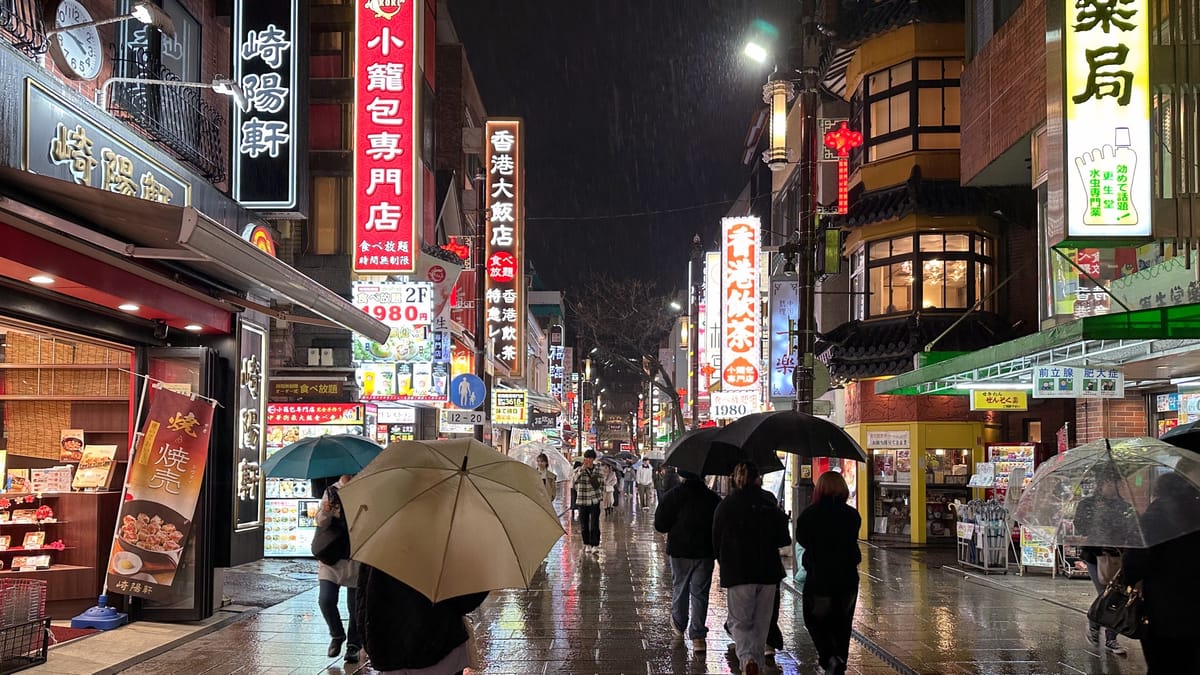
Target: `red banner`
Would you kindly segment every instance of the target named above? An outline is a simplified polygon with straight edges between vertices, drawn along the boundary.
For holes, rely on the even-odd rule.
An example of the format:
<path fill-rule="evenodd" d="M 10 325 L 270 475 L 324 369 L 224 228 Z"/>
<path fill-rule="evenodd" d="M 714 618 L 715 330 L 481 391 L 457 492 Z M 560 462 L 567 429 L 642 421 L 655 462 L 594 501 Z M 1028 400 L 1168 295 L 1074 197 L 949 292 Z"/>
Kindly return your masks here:
<path fill-rule="evenodd" d="M 202 483 L 206 464 L 214 409 L 210 401 L 155 387 L 150 400 L 150 407 L 140 442 L 130 459 L 132 463 L 119 516 L 119 529 L 114 540 L 107 571 L 109 590 L 127 595 L 164 600 L 171 599 L 177 569 L 184 554 Z"/>
<path fill-rule="evenodd" d="M 422 6 L 410 0 L 369 0 L 356 4 L 355 118 L 354 219 L 354 246 L 353 271 L 365 274 L 411 274 L 415 271 L 418 249 L 417 231 L 419 208 L 417 194 L 419 139 L 419 110 L 415 102 L 418 90 L 416 52 L 418 40 L 416 13 Z"/>

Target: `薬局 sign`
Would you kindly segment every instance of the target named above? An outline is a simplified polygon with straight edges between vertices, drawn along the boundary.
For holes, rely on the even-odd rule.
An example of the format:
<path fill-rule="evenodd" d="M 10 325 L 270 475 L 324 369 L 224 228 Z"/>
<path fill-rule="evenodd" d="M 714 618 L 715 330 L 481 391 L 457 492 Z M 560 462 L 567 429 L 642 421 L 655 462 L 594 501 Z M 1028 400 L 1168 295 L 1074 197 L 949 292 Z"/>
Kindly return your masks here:
<path fill-rule="evenodd" d="M 297 167 L 298 156 L 297 143 L 305 138 L 297 119 L 299 109 L 295 100 L 295 86 L 299 71 L 300 49 L 296 42 L 299 36 L 298 3 L 237 0 L 234 9 L 234 28 L 235 50 L 233 56 L 234 79 L 245 95 L 247 109 L 234 105 L 232 176 L 231 186 L 233 198 L 248 208 L 284 211 L 296 208 L 298 184 Z"/>
<path fill-rule="evenodd" d="M 492 412 L 491 420 L 493 424 L 508 425 L 525 425 L 528 421 L 528 395 L 526 390 L 493 390 L 492 395 Z"/>
<path fill-rule="evenodd" d="M 493 361 L 504 368 L 510 377 L 520 377 L 524 368 L 525 351 L 524 266 L 524 210 L 523 123 L 519 120 L 490 119 L 485 124 L 486 213 L 485 293 L 484 297 L 488 348 Z"/>
<path fill-rule="evenodd" d="M 172 587 L 186 547 L 205 471 L 215 403 L 156 386 L 150 400 L 150 409 L 142 429 L 142 437 L 132 458 L 118 520 L 119 524 L 107 568 L 107 583 L 111 590 L 127 595 L 166 601 L 175 595 Z"/>
<path fill-rule="evenodd" d="M 975 411 L 1024 411 L 1028 409 L 1028 392 L 1011 390 L 973 390 L 971 394 L 971 403 L 970 410 Z"/>
<path fill-rule="evenodd" d="M 795 390 L 793 375 L 798 362 L 798 357 L 792 346 L 792 335 L 799 313 L 799 282 L 794 280 L 772 280 L 770 298 L 770 398 L 775 399 L 791 399 L 795 397 Z"/>
<path fill-rule="evenodd" d="M 1066 88 L 1064 92 L 1066 148 L 1063 183 L 1067 194 L 1066 226 L 1068 238 L 1076 240 L 1121 237 L 1148 237 L 1151 232 L 1151 159 L 1149 56 L 1150 2 L 1146 0 L 1123 0 L 1119 2 L 1080 2 L 1076 0 L 1062 0 L 1064 7 L 1063 41 Z"/>
<path fill-rule="evenodd" d="M 417 231 L 420 206 L 417 186 L 419 174 L 418 152 L 420 140 L 418 92 L 421 85 L 417 80 L 418 15 L 421 5 L 410 0 L 370 0 L 356 4 L 356 14 L 354 196 L 354 246 L 353 271 L 362 274 L 411 274 L 415 268 L 418 248 Z"/>
<path fill-rule="evenodd" d="M 721 339 L 721 390 L 726 392 L 756 390 L 760 385 L 760 351 L 759 346 L 760 312 L 758 280 L 759 270 L 759 240 L 760 220 L 754 216 L 722 219 L 721 258 L 721 302 L 723 331 Z"/>

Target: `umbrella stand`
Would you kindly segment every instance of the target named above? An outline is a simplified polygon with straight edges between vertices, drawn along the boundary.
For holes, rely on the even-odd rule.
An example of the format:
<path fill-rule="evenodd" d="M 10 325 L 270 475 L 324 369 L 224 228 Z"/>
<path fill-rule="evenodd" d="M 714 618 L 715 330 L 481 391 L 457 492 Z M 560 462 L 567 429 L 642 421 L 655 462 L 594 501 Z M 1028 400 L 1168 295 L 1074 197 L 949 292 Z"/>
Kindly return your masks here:
<path fill-rule="evenodd" d="M 1008 574 L 1008 541 L 1011 537 L 1007 510 L 994 500 L 973 500 L 959 507 L 957 539 L 958 564 L 980 570 L 987 574 L 999 573 Z"/>

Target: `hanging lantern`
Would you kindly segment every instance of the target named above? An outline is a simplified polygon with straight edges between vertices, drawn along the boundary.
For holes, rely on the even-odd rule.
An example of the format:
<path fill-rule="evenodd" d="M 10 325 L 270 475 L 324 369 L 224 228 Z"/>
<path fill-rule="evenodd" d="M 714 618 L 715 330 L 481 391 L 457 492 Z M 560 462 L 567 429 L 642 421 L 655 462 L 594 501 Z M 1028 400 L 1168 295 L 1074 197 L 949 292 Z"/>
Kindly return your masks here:
<path fill-rule="evenodd" d="M 763 153 L 763 160 L 772 171 L 783 170 L 791 160 L 792 152 L 787 143 L 787 125 L 788 103 L 796 96 L 792 82 L 774 73 L 764 86 L 763 91 L 764 102 L 770 106 L 769 147 Z"/>

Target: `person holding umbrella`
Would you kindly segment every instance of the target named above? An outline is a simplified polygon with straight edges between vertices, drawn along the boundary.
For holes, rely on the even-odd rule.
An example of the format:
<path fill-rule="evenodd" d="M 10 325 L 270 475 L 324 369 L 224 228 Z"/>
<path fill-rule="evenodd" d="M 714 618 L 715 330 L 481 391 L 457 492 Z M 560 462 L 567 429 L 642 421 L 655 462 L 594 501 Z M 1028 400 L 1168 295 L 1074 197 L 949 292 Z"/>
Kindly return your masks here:
<path fill-rule="evenodd" d="M 861 520 L 857 511 L 846 504 L 849 494 L 848 486 L 840 473 L 830 471 L 821 474 L 815 486 L 812 504 L 801 513 L 796 524 L 796 541 L 804 550 L 802 564 L 807 574 L 803 589 L 803 608 L 804 622 L 817 650 L 821 665 L 829 675 L 841 675 L 846 669 L 859 582 L 857 568 L 861 561 L 861 553 L 857 541 Z"/>
<path fill-rule="evenodd" d="M 1118 488 L 1118 477 L 1107 467 L 1100 467 L 1095 473 L 1094 489 L 1091 495 L 1081 500 L 1076 509 L 1074 524 L 1076 534 L 1086 537 L 1102 525 L 1110 530 L 1115 527 L 1125 529 L 1135 524 L 1137 516 L 1131 505 L 1120 496 Z M 1084 545 L 1079 551 L 1087 566 L 1089 575 L 1098 595 L 1102 593 L 1121 563 L 1121 550 L 1116 548 Z M 1106 628 L 1104 648 L 1118 656 L 1123 656 L 1127 653 L 1117 640 L 1117 632 Z M 1085 638 L 1091 645 L 1099 645 L 1100 626 L 1090 621 Z M 1117 539 L 1124 539 L 1127 535 L 1121 535 Z"/>
<path fill-rule="evenodd" d="M 572 488 L 576 493 L 575 504 L 578 509 L 581 528 L 581 534 L 585 553 L 598 552 L 600 539 L 600 510 L 604 492 L 604 480 L 600 472 L 595 466 L 596 452 L 590 449 L 585 452 L 582 466 L 576 468 L 572 478 Z"/>
<path fill-rule="evenodd" d="M 643 457 L 637 466 L 636 473 L 636 479 L 638 494 L 638 501 L 643 511 L 649 510 L 650 506 L 650 495 L 654 485 L 654 471 L 650 462 L 647 458 Z"/>
<path fill-rule="evenodd" d="M 349 559 L 342 559 L 333 565 L 318 561 L 319 596 L 318 606 L 328 627 L 331 639 L 327 655 L 334 658 L 340 654 L 343 643 L 347 643 L 345 661 L 353 663 L 358 661 L 362 643 L 358 628 L 356 596 L 359 573 L 359 563 Z M 345 519 L 339 493 L 354 476 L 346 474 L 341 476 L 337 482 L 327 488 L 322 498 L 316 520 L 318 528 L 327 525 L 329 519 Z M 338 604 L 340 591 L 342 587 L 347 588 L 348 626 L 343 626 Z"/>
<path fill-rule="evenodd" d="M 557 491 L 557 475 L 549 469 L 549 457 L 544 453 L 540 453 L 537 457 L 537 471 L 548 496 L 551 501 L 555 499 Z"/>
<path fill-rule="evenodd" d="M 696 652 L 706 652 L 707 618 L 709 595 L 715 560 L 712 537 L 713 515 L 721 499 L 706 486 L 700 476 L 684 473 L 684 482 L 660 499 L 654 515 L 654 526 L 656 531 L 667 534 L 667 548 L 673 579 L 672 614 L 673 630 L 681 638 L 686 630 Z"/>
<path fill-rule="evenodd" d="M 759 470 L 754 463 L 742 462 L 735 467 L 733 475 L 734 491 L 719 504 L 714 514 L 713 529 L 713 547 L 720 565 L 720 585 L 727 589 L 728 623 L 743 675 L 758 675 L 765 660 L 766 645 L 777 586 L 786 574 L 777 549 L 790 544 L 787 515 L 766 499 L 758 484 Z"/>

